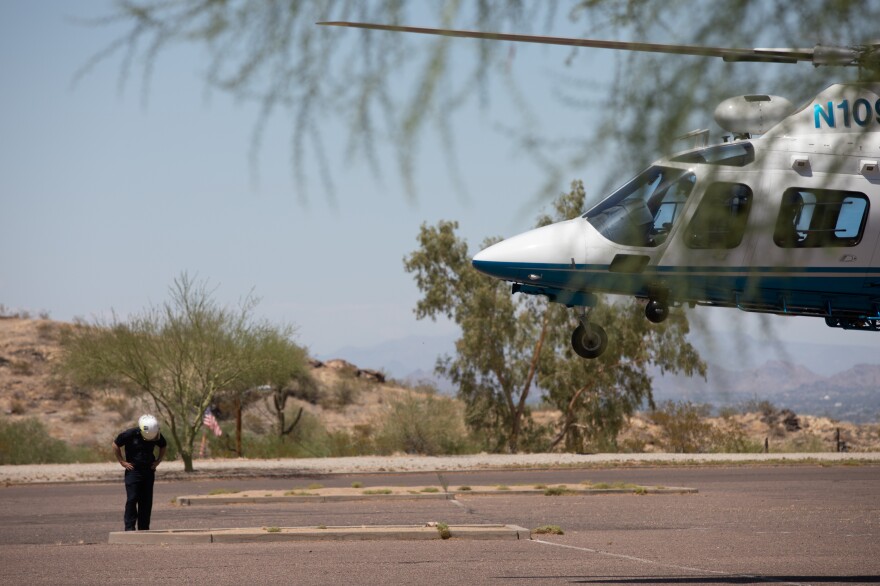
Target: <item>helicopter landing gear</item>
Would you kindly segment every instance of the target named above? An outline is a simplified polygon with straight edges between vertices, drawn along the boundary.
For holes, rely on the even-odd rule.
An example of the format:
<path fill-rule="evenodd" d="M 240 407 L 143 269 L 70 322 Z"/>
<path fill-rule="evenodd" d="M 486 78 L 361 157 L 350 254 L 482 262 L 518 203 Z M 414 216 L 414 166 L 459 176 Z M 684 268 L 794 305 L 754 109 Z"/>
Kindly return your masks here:
<path fill-rule="evenodd" d="M 646 318 L 653 323 L 657 324 L 661 323 L 667 319 L 669 315 L 669 306 L 667 302 L 656 299 L 651 299 L 647 304 L 645 310 Z"/>
<path fill-rule="evenodd" d="M 599 357 L 606 350 L 608 338 L 605 331 L 600 325 L 589 323 L 587 311 L 585 309 L 580 318 L 580 323 L 574 331 L 571 340 L 572 347 L 576 354 L 583 358 L 592 359 Z"/>

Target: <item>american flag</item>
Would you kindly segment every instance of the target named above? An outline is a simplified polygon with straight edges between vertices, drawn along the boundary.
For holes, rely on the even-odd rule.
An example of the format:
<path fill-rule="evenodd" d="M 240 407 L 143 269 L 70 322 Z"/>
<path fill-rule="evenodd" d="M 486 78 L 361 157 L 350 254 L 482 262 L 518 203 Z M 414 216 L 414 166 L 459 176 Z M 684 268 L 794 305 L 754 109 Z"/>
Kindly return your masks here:
<path fill-rule="evenodd" d="M 210 407 L 205 410 L 203 417 L 203 425 L 208 428 L 212 430 L 215 436 L 222 436 L 222 430 L 219 424 Z"/>

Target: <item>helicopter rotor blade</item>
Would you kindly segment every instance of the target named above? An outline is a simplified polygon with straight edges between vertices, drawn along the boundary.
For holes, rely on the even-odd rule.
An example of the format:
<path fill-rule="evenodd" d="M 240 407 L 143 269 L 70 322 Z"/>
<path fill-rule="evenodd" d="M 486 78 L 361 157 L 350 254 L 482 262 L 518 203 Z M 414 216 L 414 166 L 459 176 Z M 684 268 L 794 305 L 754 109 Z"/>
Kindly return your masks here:
<path fill-rule="evenodd" d="M 595 48 L 713 57 L 719 57 L 728 62 L 761 62 L 794 63 L 805 61 L 811 62 L 815 65 L 859 65 L 859 53 L 854 49 L 838 47 L 794 48 L 765 48 L 745 49 L 613 41 L 573 38 L 432 28 L 367 23 L 334 21 L 317 23 L 318 25 L 346 27 L 455 37 Z"/>

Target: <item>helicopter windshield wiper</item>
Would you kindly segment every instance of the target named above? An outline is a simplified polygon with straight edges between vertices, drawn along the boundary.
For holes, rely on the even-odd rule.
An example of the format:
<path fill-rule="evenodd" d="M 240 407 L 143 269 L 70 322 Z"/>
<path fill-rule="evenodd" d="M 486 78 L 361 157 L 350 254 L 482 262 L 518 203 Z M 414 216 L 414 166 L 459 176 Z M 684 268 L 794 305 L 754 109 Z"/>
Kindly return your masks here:
<path fill-rule="evenodd" d="M 488 32 L 352 22 L 333 21 L 315 23 L 319 25 L 334 26 L 467 38 L 608 49 L 712 57 L 719 57 L 728 62 L 755 62 L 796 63 L 802 61 L 812 62 L 816 67 L 822 65 L 851 66 L 868 66 L 869 62 L 865 57 L 869 52 L 873 56 L 873 47 L 862 47 L 854 48 L 817 45 L 813 48 L 729 48 L 616 41 Z"/>

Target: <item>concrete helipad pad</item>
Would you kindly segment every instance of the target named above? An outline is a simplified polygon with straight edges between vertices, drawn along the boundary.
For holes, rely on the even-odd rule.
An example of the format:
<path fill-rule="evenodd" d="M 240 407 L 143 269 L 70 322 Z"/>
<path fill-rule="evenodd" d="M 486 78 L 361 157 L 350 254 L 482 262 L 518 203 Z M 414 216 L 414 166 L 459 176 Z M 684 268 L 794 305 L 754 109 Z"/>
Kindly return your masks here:
<path fill-rule="evenodd" d="M 109 533 L 109 544 L 172 544 L 227 543 L 336 540 L 341 541 L 386 540 L 439 540 L 444 538 L 436 523 L 426 525 L 394 526 L 269 527 L 192 530 L 187 529 L 116 532 Z M 530 539 L 530 530 L 514 525 L 452 525 L 448 526 L 448 539 L 465 540 L 507 540 Z"/>
<path fill-rule="evenodd" d="M 519 495 L 550 496 L 618 494 L 697 494 L 697 489 L 685 487 L 622 485 L 598 485 L 590 486 L 579 484 L 575 485 L 533 485 L 495 486 L 449 487 L 445 493 L 436 487 L 397 487 L 323 488 L 285 491 L 279 490 L 219 491 L 215 494 L 178 496 L 175 501 L 181 505 L 274 504 L 281 503 L 328 502 L 367 500 L 454 499 L 458 496 L 490 496 Z"/>

